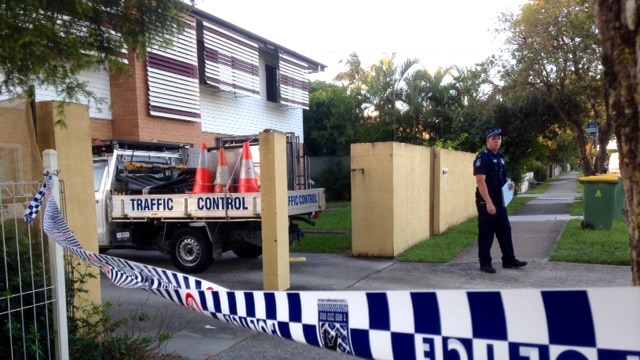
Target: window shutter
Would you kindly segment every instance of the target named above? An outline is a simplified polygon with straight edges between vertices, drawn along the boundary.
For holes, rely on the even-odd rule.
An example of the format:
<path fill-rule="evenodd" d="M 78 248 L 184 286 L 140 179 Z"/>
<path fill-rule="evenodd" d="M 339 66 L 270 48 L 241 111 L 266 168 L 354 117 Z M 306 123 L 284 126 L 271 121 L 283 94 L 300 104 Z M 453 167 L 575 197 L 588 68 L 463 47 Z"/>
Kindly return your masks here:
<path fill-rule="evenodd" d="M 203 29 L 205 72 L 204 80 L 206 84 L 218 87 L 223 90 L 239 93 L 254 97 L 260 97 L 259 52 L 258 45 L 250 41 L 235 35 L 221 28 L 203 21 Z"/>
<path fill-rule="evenodd" d="M 309 90 L 309 85 L 306 73 L 306 65 L 285 54 L 281 53 L 279 66 L 280 70 L 280 101 L 281 103 L 305 109 L 309 109 L 309 98 L 308 94 Z"/>
<path fill-rule="evenodd" d="M 149 111 L 152 116 L 156 116 L 182 120 L 200 121 L 200 99 L 198 75 L 197 46 L 194 20 L 189 20 L 185 25 L 184 31 L 178 37 L 170 48 L 150 48 L 147 53 L 147 75 L 149 98 Z"/>

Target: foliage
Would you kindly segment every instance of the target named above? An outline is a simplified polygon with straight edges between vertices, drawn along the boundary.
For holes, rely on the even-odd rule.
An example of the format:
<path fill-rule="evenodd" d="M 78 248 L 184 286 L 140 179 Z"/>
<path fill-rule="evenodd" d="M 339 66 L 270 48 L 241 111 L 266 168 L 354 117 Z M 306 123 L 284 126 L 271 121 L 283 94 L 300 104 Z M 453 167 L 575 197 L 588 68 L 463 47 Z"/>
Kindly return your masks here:
<path fill-rule="evenodd" d="M 541 140 L 542 144 L 548 151 L 547 163 L 554 164 L 575 164 L 578 157 L 576 150 L 578 147 L 578 143 L 575 134 L 571 128 L 557 124 L 548 128 Z"/>
<path fill-rule="evenodd" d="M 587 151 L 588 140 L 584 130 L 588 122 L 598 124 L 601 144 L 600 151 L 604 152 L 611 133 L 611 126 L 605 111 L 605 93 L 603 89 L 600 44 L 595 26 L 592 10 L 588 0 L 540 0 L 526 3 L 519 14 L 503 14 L 501 32 L 507 34 L 506 48 L 510 53 L 510 58 L 504 61 L 502 76 L 506 91 L 518 93 L 525 89 L 535 92 L 552 103 L 563 123 L 571 128 L 577 141 L 585 173 L 591 174 L 591 158 Z M 597 165 L 599 171 L 604 163 L 600 161 Z"/>
<path fill-rule="evenodd" d="M 318 180 L 325 189 L 328 201 L 339 201 L 350 200 L 351 196 L 351 174 L 348 166 L 338 159 L 331 159 L 322 171 Z"/>
<path fill-rule="evenodd" d="M 549 128 L 553 127 L 558 119 L 556 110 L 549 101 L 535 92 L 528 91 L 520 94 L 513 93 L 506 97 L 504 101 L 493 106 L 493 120 L 490 126 L 503 129 L 503 143 L 501 151 L 505 154 L 505 158 L 508 165 L 511 178 L 519 184 L 525 172 L 534 170 L 529 165 L 540 162 L 548 163 L 548 147 L 544 146 L 542 139 Z"/>
<path fill-rule="evenodd" d="M 536 162 L 549 163 L 566 163 L 576 149 L 575 143 L 569 140 L 573 133 L 566 130 L 555 104 L 542 94 L 525 87 L 502 90 L 490 80 L 489 75 L 495 62 L 488 61 L 473 68 L 462 69 L 455 67 L 439 69 L 433 74 L 419 67 L 417 63 L 409 59 L 399 66 L 395 65 L 393 56 L 386 58 L 366 69 L 362 68 L 357 54 L 351 54 L 347 70 L 338 76 L 344 87 L 315 82 L 312 86 L 311 108 L 305 115 L 305 143 L 307 154 L 348 153 L 348 144 L 357 142 L 395 141 L 476 153 L 485 147 L 484 136 L 488 128 L 501 127 L 507 135 L 505 145 L 502 150 L 508 162 L 511 176 L 515 181 L 520 181 L 529 164 Z M 363 107 L 363 111 L 354 111 L 355 106 Z M 550 146 L 560 139 L 556 148 Z M 348 114 L 337 118 L 337 113 Z M 350 113 L 339 109 L 351 109 Z"/>
<path fill-rule="evenodd" d="M 465 133 L 458 138 L 459 139 L 452 140 L 440 139 L 435 142 L 432 147 L 445 149 L 452 150 L 460 148 L 463 144 L 469 140 L 469 135 Z"/>
<path fill-rule="evenodd" d="M 358 133 L 357 142 L 377 142 L 398 140 L 400 135 L 397 131 L 403 124 L 402 115 L 405 111 L 407 94 L 417 95 L 417 92 L 410 93 L 407 89 L 406 83 L 415 76 L 418 63 L 418 59 L 408 59 L 398 66 L 395 62 L 395 54 L 381 59 L 367 69 L 362 68 L 358 54 L 352 53 L 346 62 L 347 70 L 337 75 L 336 80 L 343 83 L 347 87 L 349 95 L 357 98 L 362 108 L 361 129 Z"/>
<path fill-rule="evenodd" d="M 545 182 L 548 180 L 548 176 L 549 174 L 546 168 L 540 164 L 536 164 L 530 169 L 534 174 L 534 179 L 538 182 Z"/>
<path fill-rule="evenodd" d="M 108 359 L 121 360 L 147 359 L 150 354 L 154 354 L 171 338 L 170 334 L 161 329 L 150 335 L 136 335 L 135 330 L 141 324 L 152 320 L 148 314 L 140 313 L 131 317 L 124 317 L 120 319 L 115 319 L 109 315 L 109 311 L 113 305 L 109 303 L 103 305 L 91 303 L 83 296 L 87 294 L 85 286 L 89 280 L 95 278 L 95 274 L 89 270 L 89 265 L 79 263 L 75 258 L 68 258 L 66 262 L 70 265 L 70 274 L 67 278 L 67 307 L 69 311 L 68 321 L 69 335 L 69 350 L 71 359 Z M 127 327 L 131 330 L 126 332 Z"/>
<path fill-rule="evenodd" d="M 554 141 L 572 136 L 563 125 L 554 103 L 539 93 L 526 88 L 502 89 L 491 81 L 490 76 L 497 62 L 491 59 L 472 68 L 442 68 L 433 73 L 421 68 L 412 59 L 396 66 L 394 57 L 385 58 L 368 68 L 363 68 L 357 55 L 353 53 L 347 61 L 348 69 L 337 77 L 344 87 L 317 82 L 313 83 L 309 111 L 305 113 L 305 151 L 311 155 L 338 153 L 348 153 L 348 144 L 358 142 L 394 141 L 475 153 L 485 147 L 484 138 L 487 128 L 500 127 L 508 134 L 503 151 L 508 161 L 512 178 L 518 182 L 527 169 L 526 165 L 537 161 L 546 164 L 552 162 L 565 163 L 575 150 L 571 141 L 563 141 L 560 147 L 553 147 Z M 360 105 L 361 111 L 353 110 Z M 346 115 L 336 117 L 339 112 Z"/>
<path fill-rule="evenodd" d="M 305 154 L 310 156 L 333 155 L 343 156 L 350 154 L 350 144 L 357 141 L 357 135 L 361 126 L 361 103 L 357 98 L 347 93 L 347 88 L 316 81 L 310 84 L 310 109 L 303 112 L 303 118 Z"/>
<path fill-rule="evenodd" d="M 455 90 L 455 84 L 452 80 L 454 75 L 453 68 L 448 68 L 444 69 L 440 68 L 432 75 L 422 70 L 425 80 L 418 89 L 423 96 L 421 103 L 413 104 L 412 108 L 418 108 L 414 112 L 421 111 L 424 119 L 422 124 L 420 124 L 423 129 L 428 144 L 432 144 L 437 141 L 455 140 L 453 133 L 453 128 L 455 121 L 456 112 L 459 108 L 460 103 L 462 99 Z M 416 83 L 411 85 L 416 87 Z"/>
<path fill-rule="evenodd" d="M 113 306 L 110 302 L 104 305 L 84 305 L 79 309 L 80 313 L 69 324 L 70 340 L 70 351 L 71 359 L 108 359 L 121 360 L 151 359 L 164 343 L 172 337 L 169 333 L 160 331 L 150 336 L 140 336 L 135 334 L 135 329 L 139 324 L 151 321 L 150 316 L 144 312 L 130 318 L 126 317 L 119 319 L 114 319 L 108 313 Z M 124 331 L 128 325 L 131 331 Z"/>
<path fill-rule="evenodd" d="M 2 77 L 0 93 L 19 95 L 24 92 L 31 95 L 32 87 L 50 87 L 65 101 L 79 101 L 84 98 L 100 101 L 77 76 L 83 70 L 101 68 L 108 70 L 123 71 L 126 67 L 122 61 L 123 53 L 129 50 L 143 57 L 148 47 L 167 45 L 177 32 L 185 27 L 179 15 L 189 10 L 189 6 L 181 1 L 130 0 L 125 2 L 112 0 L 76 1 L 8 0 L 0 3 L 0 33 L 3 40 L 0 44 L 0 73 Z"/>

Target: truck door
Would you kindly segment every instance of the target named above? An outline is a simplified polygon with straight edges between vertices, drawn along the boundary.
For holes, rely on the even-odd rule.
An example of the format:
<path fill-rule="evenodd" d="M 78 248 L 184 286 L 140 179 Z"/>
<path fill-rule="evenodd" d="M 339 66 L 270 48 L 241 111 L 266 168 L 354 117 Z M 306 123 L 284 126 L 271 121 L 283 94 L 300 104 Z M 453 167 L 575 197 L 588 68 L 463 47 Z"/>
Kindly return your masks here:
<path fill-rule="evenodd" d="M 94 159 L 93 165 L 94 181 L 94 189 L 97 220 L 97 227 L 99 247 L 110 245 L 110 239 L 107 212 L 106 199 L 108 171 L 107 172 L 108 164 L 108 159 Z"/>

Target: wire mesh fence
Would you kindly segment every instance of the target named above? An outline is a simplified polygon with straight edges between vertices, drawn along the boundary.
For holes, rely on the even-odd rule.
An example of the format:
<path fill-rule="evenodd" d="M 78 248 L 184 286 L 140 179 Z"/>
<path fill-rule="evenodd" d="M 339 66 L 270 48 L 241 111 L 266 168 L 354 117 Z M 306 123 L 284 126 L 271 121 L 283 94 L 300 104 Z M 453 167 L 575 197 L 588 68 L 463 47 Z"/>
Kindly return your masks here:
<path fill-rule="evenodd" d="M 48 247 L 44 236 L 41 215 L 30 227 L 24 223 L 23 216 L 25 210 L 31 200 L 41 187 L 40 182 L 6 182 L 0 184 L 0 233 L 1 237 L 0 292 L 0 325 L 3 336 L 0 341 L 0 356 L 4 359 L 52 359 L 56 358 L 53 307 L 54 301 L 50 276 Z"/>

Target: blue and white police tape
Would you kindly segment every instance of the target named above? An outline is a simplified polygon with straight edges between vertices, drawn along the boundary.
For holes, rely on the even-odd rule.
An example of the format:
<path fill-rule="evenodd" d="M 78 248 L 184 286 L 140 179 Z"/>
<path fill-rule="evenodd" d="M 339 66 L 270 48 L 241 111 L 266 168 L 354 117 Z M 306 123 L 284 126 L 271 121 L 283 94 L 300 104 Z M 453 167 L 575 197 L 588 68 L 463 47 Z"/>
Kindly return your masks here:
<path fill-rule="evenodd" d="M 221 286 L 190 276 L 160 268 L 154 267 L 101 254 L 97 254 L 84 250 L 82 246 L 66 223 L 52 194 L 53 182 L 53 176 L 58 176 L 58 171 L 45 173 L 45 182 L 39 192 L 30 203 L 24 215 L 25 222 L 29 224 L 34 220 L 42 207 L 42 202 L 46 199 L 46 206 L 43 226 L 45 233 L 68 251 L 79 259 L 94 265 L 101 269 L 116 285 L 127 288 L 160 289 L 175 289 L 179 288 L 210 291 L 225 288 Z"/>
<path fill-rule="evenodd" d="M 603 288 L 579 290 L 506 290 L 484 291 L 444 290 L 433 291 L 291 292 L 221 291 L 200 294 L 197 311 L 232 324 L 299 342 L 365 358 L 386 359 L 613 359 L 640 360 L 640 288 Z"/>
<path fill-rule="evenodd" d="M 364 358 L 381 359 L 516 359 L 544 360 L 601 359 L 640 360 L 640 288 L 549 289 L 400 291 L 307 291 L 301 292 L 233 291 L 193 277 L 107 256 L 89 253 L 77 247 L 75 239 L 63 221 L 57 206 L 47 206 L 44 220 L 56 225 L 45 229 L 78 257 L 99 267 L 119 286 L 139 287 L 213 318 L 267 334 Z M 55 201 L 47 196 L 48 205 Z"/>

